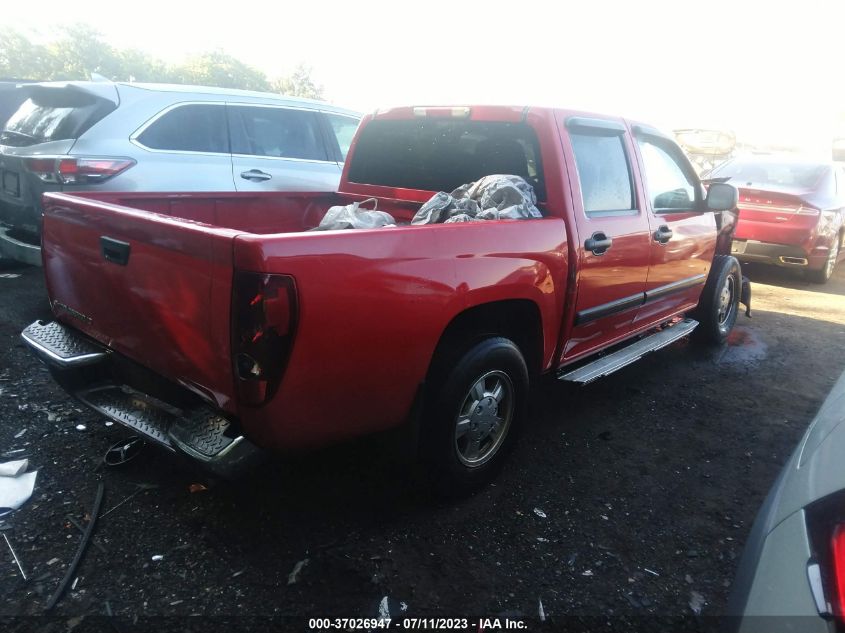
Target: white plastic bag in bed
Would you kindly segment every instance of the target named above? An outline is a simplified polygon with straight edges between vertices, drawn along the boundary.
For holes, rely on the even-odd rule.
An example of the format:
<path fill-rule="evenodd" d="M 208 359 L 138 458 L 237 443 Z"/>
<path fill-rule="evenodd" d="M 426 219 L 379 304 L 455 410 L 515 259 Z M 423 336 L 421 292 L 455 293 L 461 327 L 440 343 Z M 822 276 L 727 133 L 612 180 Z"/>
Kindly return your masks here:
<path fill-rule="evenodd" d="M 388 213 L 377 210 L 377 201 L 374 197 L 347 205 L 330 207 L 318 226 L 314 230 L 372 229 L 396 225 L 396 220 Z M 373 210 L 360 209 L 360 206 L 369 203 L 373 203 Z"/>

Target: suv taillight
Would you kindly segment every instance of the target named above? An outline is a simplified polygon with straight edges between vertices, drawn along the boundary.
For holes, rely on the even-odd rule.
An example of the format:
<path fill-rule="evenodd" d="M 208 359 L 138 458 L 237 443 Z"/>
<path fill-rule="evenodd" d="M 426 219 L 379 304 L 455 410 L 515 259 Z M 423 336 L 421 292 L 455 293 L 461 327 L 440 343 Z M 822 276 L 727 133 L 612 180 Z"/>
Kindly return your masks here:
<path fill-rule="evenodd" d="M 232 318 L 232 355 L 239 402 L 250 405 L 260 405 L 269 400 L 277 388 L 291 351 L 297 318 L 297 300 L 294 282 L 291 276 L 246 272 L 235 272 L 233 287 Z"/>
<path fill-rule="evenodd" d="M 135 159 L 119 157 L 77 157 L 59 156 L 45 157 L 37 156 L 23 159 L 26 168 L 44 182 L 62 184 L 95 184 L 103 182 L 121 173 L 136 164 Z"/>
<path fill-rule="evenodd" d="M 833 612 L 840 622 L 840 624 L 845 625 L 845 524 L 838 524 L 834 530 L 831 540 L 832 569 L 833 585 Z"/>

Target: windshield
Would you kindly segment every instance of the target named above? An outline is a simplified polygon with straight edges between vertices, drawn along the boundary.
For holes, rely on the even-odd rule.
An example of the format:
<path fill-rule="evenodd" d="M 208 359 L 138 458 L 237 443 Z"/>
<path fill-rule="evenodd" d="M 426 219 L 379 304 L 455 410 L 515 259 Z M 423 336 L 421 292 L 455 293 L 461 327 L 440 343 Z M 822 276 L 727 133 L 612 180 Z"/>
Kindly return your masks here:
<path fill-rule="evenodd" d="M 356 143 L 355 154 L 349 173 L 349 180 L 358 183 L 430 191 L 450 191 L 462 185 L 492 174 L 511 174 L 520 176 L 532 185 L 539 200 L 545 200 L 545 195 L 538 141 L 532 128 L 526 124 L 502 122 L 460 121 L 437 119 L 372 121 L 362 131 Z"/>
<path fill-rule="evenodd" d="M 784 162 L 750 162 L 733 160 L 727 162 L 713 170 L 709 175 L 708 180 L 718 179 L 725 182 L 731 182 L 737 185 L 772 185 L 801 188 L 811 188 L 815 187 L 828 167 L 823 164 Z"/>

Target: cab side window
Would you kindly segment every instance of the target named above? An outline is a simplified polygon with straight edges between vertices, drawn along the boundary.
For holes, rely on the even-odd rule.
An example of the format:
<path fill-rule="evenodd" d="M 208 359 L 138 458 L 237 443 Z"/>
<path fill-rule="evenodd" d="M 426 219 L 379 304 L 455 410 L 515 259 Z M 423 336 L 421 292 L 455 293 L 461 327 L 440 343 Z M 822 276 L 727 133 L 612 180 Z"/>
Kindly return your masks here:
<path fill-rule="evenodd" d="M 677 159 L 659 144 L 648 139 L 639 138 L 638 143 L 643 163 L 645 186 L 655 212 L 674 210 L 693 210 L 697 208 L 697 186 L 693 179 L 688 175 Z"/>
<path fill-rule="evenodd" d="M 588 215 L 612 213 L 629 213 L 635 208 L 630 169 L 624 147 L 622 134 L 609 135 L 571 132 L 570 137 L 575 157 L 585 213 Z"/>

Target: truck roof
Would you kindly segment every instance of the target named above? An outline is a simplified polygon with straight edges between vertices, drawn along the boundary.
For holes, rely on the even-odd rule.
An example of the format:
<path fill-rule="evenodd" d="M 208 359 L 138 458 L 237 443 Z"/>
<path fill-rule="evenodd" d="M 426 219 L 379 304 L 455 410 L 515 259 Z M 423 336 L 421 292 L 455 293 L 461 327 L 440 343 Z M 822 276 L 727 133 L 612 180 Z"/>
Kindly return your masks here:
<path fill-rule="evenodd" d="M 566 108 L 534 105 L 509 105 L 463 104 L 439 105 L 430 104 L 381 108 L 372 113 L 372 119 L 401 119 L 427 116 L 465 118 L 473 120 L 487 120 L 521 122 L 525 120 L 529 113 L 547 115 L 560 114 L 564 119 L 573 116 L 622 122 L 645 129 L 651 133 L 672 138 L 671 135 L 647 123 L 614 115 Z"/>

